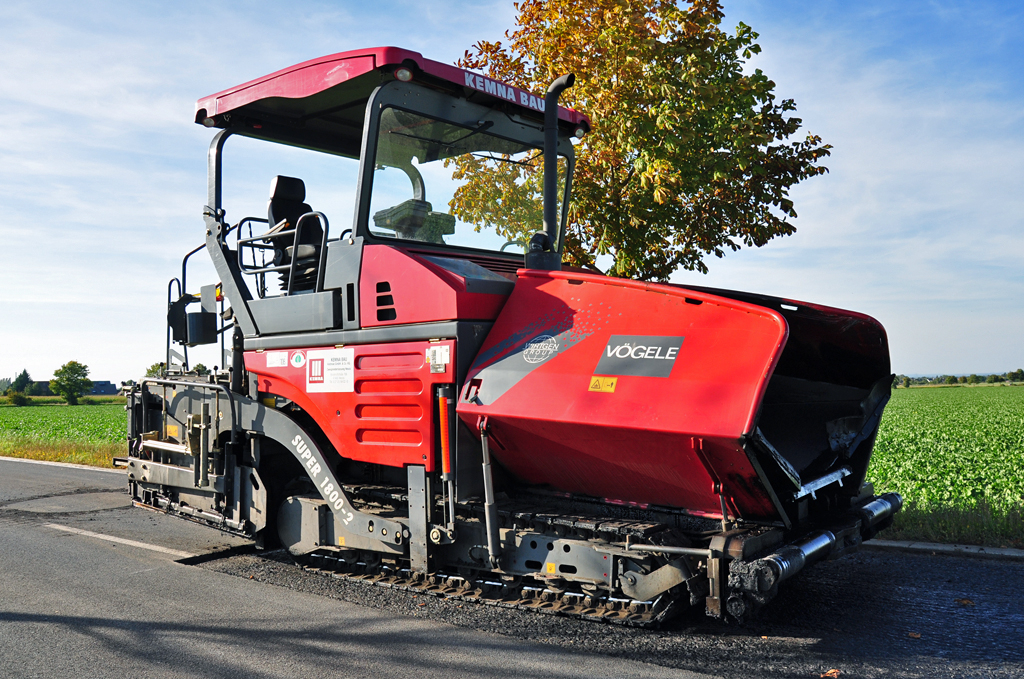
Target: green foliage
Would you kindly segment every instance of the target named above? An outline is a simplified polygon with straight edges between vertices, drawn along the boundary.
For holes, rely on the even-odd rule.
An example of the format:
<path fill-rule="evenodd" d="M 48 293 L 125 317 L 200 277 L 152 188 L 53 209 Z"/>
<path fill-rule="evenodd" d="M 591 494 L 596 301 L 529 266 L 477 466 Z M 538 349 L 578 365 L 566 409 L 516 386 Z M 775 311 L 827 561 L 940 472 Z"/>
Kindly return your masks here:
<path fill-rule="evenodd" d="M 148 377 L 163 377 L 165 370 L 165 366 L 164 362 L 159 362 L 151 365 L 146 371 L 145 376 Z"/>
<path fill-rule="evenodd" d="M 206 375 L 210 374 L 211 370 L 201 363 L 197 363 L 192 369 L 192 371 L 199 375 Z"/>
<path fill-rule="evenodd" d="M 7 394 L 7 398 L 10 404 L 14 406 L 26 406 L 31 404 L 31 400 L 28 396 L 21 392 L 10 390 Z"/>
<path fill-rule="evenodd" d="M 902 384 L 904 388 L 908 388 L 910 387 L 911 381 L 909 377 L 905 376 L 902 379 Z"/>
<path fill-rule="evenodd" d="M 12 381 L 10 378 L 0 378 L 0 394 L 4 394 L 10 386 Z"/>
<path fill-rule="evenodd" d="M 481 41 L 459 61 L 462 67 L 485 70 L 490 76 L 535 92 L 544 92 L 553 78 L 572 71 L 578 80 L 563 96 L 565 103 L 588 114 L 594 127 L 576 148 L 576 167 L 565 248 L 565 262 L 594 269 L 597 255 L 613 255 L 611 275 L 664 280 L 679 267 L 706 272 L 705 257 L 748 246 L 762 246 L 772 238 L 796 231 L 789 219 L 796 216 L 788 188 L 807 178 L 828 171 L 817 163 L 831 152 L 817 135 L 794 139 L 801 125 L 792 99 L 777 100 L 774 83 L 759 69 L 746 69 L 747 60 L 760 51 L 755 31 L 741 23 L 733 35 L 719 28 L 723 15 L 719 0 L 624 2 L 620 0 L 520 0 L 515 32 L 507 33 L 508 44 Z M 516 218 L 504 215 L 505 203 L 524 204 L 527 187 L 518 166 L 503 163 L 482 192 L 472 185 L 451 201 L 453 215 L 471 208 L 469 197 L 490 194 L 494 223 Z"/>
<path fill-rule="evenodd" d="M 0 440 L 27 440 L 56 442 L 71 441 L 87 443 L 117 443 L 126 441 L 125 413 L 123 404 L 67 407 L 41 406 L 29 408 L 0 408 Z"/>
<path fill-rule="evenodd" d="M 964 511 L 987 507 L 997 515 L 1024 510 L 1024 429 L 1024 388 L 984 388 L 980 389 L 915 389 L 895 392 L 883 417 L 868 476 L 879 490 L 900 492 L 909 504 L 923 511 L 950 509 Z"/>
<path fill-rule="evenodd" d="M 27 371 L 23 369 L 23 371 L 15 377 L 9 387 L 10 391 L 24 393 L 28 385 L 32 383 L 32 379 Z"/>
<path fill-rule="evenodd" d="M 946 384 L 951 385 L 957 384 L 958 382 L 957 378 L 951 375 L 946 377 L 945 382 Z"/>
<path fill-rule="evenodd" d="M 54 379 L 50 381 L 49 385 L 52 392 L 60 396 L 71 405 L 76 405 L 80 396 L 92 389 L 92 382 L 88 378 L 88 367 L 76 361 L 70 361 L 54 372 Z"/>

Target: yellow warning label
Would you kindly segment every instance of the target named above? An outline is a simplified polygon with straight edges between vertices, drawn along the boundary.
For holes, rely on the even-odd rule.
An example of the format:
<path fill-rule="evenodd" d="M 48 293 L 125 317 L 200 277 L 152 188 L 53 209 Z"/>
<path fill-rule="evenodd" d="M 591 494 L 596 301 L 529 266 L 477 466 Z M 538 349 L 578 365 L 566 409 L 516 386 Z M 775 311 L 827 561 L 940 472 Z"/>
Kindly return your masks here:
<path fill-rule="evenodd" d="M 553 563 L 547 563 L 546 566 L 546 571 L 551 574 L 556 573 L 556 565 Z"/>
<path fill-rule="evenodd" d="M 337 539 L 338 543 L 338 547 L 339 546 L 345 547 L 345 537 L 340 535 Z"/>
<path fill-rule="evenodd" d="M 179 427 L 175 424 L 167 424 L 167 437 L 178 438 L 179 436 Z"/>
<path fill-rule="evenodd" d="M 615 392 L 618 377 L 602 377 L 592 376 L 590 382 L 589 391 L 612 393 Z"/>

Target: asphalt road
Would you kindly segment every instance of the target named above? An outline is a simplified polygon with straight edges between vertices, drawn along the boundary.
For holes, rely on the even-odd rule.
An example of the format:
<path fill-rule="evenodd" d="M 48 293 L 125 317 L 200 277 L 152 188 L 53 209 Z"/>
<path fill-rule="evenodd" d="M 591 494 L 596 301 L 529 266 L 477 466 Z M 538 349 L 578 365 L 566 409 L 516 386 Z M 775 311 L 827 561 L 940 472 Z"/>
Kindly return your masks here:
<path fill-rule="evenodd" d="M 212 554 L 242 543 L 217 531 L 129 506 L 121 474 L 38 465 L 0 458 L 0 677 L 234 677 L 507 677 L 819 677 L 834 669 L 843 677 L 1024 677 L 1024 563 L 868 551 L 816 566 L 793 579 L 755 622 L 731 629 L 697 614 L 676 621 L 663 630 L 645 631 L 411 595 L 304 572 L 282 554 L 237 553 L 191 566 L 177 563 L 185 555 Z"/>

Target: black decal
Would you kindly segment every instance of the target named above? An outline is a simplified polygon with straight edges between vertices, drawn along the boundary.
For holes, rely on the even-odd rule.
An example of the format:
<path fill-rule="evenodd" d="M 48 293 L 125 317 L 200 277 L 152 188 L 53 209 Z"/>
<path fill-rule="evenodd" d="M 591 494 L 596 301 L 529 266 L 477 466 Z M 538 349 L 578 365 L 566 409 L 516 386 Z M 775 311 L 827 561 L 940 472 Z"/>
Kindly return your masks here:
<path fill-rule="evenodd" d="M 685 337 L 663 336 L 611 336 L 594 371 L 598 375 L 628 375 L 658 377 L 669 377 L 682 346 Z"/>

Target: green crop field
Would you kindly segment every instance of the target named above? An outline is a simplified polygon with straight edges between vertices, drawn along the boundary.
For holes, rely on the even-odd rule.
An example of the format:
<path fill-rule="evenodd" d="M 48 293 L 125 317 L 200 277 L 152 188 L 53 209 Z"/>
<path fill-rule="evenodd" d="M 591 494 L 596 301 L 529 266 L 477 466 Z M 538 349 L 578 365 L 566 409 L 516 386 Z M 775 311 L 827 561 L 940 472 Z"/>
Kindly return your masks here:
<path fill-rule="evenodd" d="M 890 538 L 1024 547 L 1024 386 L 916 388 L 896 390 L 885 412 L 868 475 L 877 492 L 895 491 L 903 495 L 908 505 L 884 536 Z"/>
<path fill-rule="evenodd" d="M 26 458 L 79 463 L 110 467 L 114 456 L 125 454 L 126 416 L 123 404 L 108 405 L 0 407 L 0 455 Z"/>

